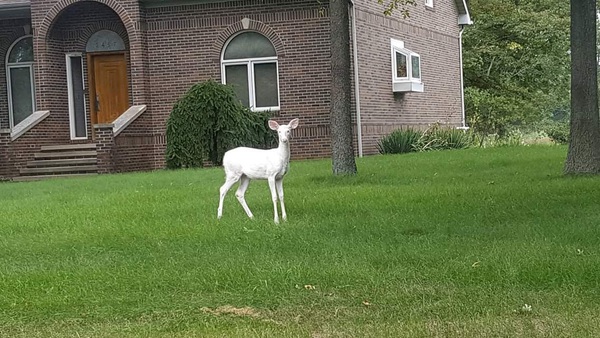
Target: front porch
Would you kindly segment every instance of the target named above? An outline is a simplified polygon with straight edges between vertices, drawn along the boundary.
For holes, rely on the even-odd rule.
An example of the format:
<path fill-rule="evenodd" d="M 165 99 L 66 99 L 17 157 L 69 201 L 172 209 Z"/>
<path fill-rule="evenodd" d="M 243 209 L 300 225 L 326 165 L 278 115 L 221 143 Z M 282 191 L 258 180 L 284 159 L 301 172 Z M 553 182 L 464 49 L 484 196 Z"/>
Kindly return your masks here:
<path fill-rule="evenodd" d="M 0 77 L 7 81 L 0 81 L 0 179 L 70 173 L 103 173 L 154 168 L 154 147 L 148 135 L 152 130 L 152 118 L 146 113 L 144 73 L 141 33 L 135 24 L 135 16 L 122 8 L 118 2 L 78 1 L 56 1 L 51 10 L 41 10 L 48 2 L 14 0 L 0 3 L 0 54 L 7 62 L 0 72 Z M 71 148 L 96 152 L 95 157 L 82 160 L 78 155 L 73 158 L 45 158 L 45 152 Z M 129 156 L 136 156 L 136 163 L 129 166 L 114 161 Z M 75 170 L 79 164 L 85 164 L 85 170 Z"/>

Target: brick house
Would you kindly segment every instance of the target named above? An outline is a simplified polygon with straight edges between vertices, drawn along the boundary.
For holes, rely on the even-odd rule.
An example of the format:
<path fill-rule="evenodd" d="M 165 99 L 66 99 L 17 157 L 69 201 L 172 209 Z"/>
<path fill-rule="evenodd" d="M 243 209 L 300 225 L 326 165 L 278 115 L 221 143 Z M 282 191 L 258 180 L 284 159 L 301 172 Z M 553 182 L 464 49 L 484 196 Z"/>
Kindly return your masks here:
<path fill-rule="evenodd" d="M 45 174 L 102 173 L 157 169 L 164 166 L 166 122 L 174 103 L 195 83 L 210 79 L 233 84 L 241 101 L 255 110 L 270 109 L 277 120 L 286 122 L 295 117 L 301 117 L 301 127 L 295 132 L 292 158 L 330 157 L 329 96 L 331 82 L 329 52 L 329 23 L 327 1 L 303 0 L 0 0 L 0 60 L 5 63 L 0 69 L 0 179 L 14 179 Z M 353 114 L 357 155 L 374 154 L 380 137 L 401 126 L 423 126 L 437 121 L 464 128 L 464 113 L 462 101 L 461 28 L 471 23 L 465 0 L 417 0 L 417 6 L 410 8 L 410 18 L 403 19 L 398 12 L 389 17 L 382 15 L 383 7 L 374 0 L 355 0 L 351 9 L 353 66 L 348 70 L 354 77 Z"/>

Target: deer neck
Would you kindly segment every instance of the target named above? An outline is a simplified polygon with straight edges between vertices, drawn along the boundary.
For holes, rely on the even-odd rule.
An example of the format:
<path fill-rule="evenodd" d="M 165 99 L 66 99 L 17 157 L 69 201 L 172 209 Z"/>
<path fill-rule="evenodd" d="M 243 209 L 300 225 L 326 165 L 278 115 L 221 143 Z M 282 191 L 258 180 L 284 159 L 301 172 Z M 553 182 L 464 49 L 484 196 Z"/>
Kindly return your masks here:
<path fill-rule="evenodd" d="M 280 155 L 280 156 L 284 163 L 288 163 L 290 158 L 290 152 L 289 141 L 285 143 L 283 142 L 279 142 L 279 144 L 277 150 Z"/>

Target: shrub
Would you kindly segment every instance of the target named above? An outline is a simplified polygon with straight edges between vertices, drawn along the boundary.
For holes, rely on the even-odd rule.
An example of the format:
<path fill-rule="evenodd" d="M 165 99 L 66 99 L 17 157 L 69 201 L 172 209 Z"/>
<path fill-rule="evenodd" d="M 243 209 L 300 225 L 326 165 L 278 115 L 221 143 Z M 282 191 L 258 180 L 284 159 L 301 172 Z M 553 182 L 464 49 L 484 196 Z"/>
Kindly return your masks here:
<path fill-rule="evenodd" d="M 246 146 L 263 148 L 270 147 L 276 142 L 274 133 L 267 127 L 268 113 L 260 113 L 252 112 L 241 104 L 230 87 L 211 80 L 206 82 L 196 84 L 175 104 L 167 122 L 167 133 L 166 163 L 168 168 L 195 167 L 201 167 L 207 160 L 220 166 L 225 151 L 238 146 Z"/>
<path fill-rule="evenodd" d="M 570 131 L 570 127 L 568 123 L 554 123 L 547 127 L 545 131 L 549 138 L 555 142 L 559 144 L 568 144 L 569 142 Z"/>
<path fill-rule="evenodd" d="M 377 146 L 378 151 L 382 154 L 398 154 L 412 152 L 416 151 L 415 145 L 423 133 L 410 128 L 405 129 L 399 129 L 394 131 L 390 134 L 384 137 L 378 141 Z"/>
<path fill-rule="evenodd" d="M 478 146 L 483 148 L 496 147 L 510 147 L 523 145 L 525 144 L 524 139 L 522 132 L 517 130 L 513 130 L 502 136 L 496 134 L 492 134 L 486 135 L 478 132 L 474 138 L 474 143 Z"/>
<path fill-rule="evenodd" d="M 474 144 L 474 135 L 471 131 L 466 131 L 454 128 L 447 128 L 440 131 L 441 137 L 445 139 L 446 143 L 447 149 L 464 149 L 470 147 Z"/>
<path fill-rule="evenodd" d="M 474 137 L 472 132 L 465 131 L 450 127 L 442 127 L 438 124 L 435 124 L 423 132 L 416 144 L 417 151 L 439 150 L 456 149 L 463 149 L 471 146 L 474 142 Z"/>
<path fill-rule="evenodd" d="M 509 147 L 520 146 L 525 145 L 523 132 L 519 130 L 512 130 L 506 135 L 505 136 L 498 139 L 497 142 L 496 146 L 501 147 Z"/>
<path fill-rule="evenodd" d="M 442 150 L 449 149 L 461 149 L 469 147 L 474 144 L 474 133 L 468 132 L 450 127 L 446 128 L 441 127 L 438 123 L 424 131 L 417 131 L 411 128 L 405 129 L 399 129 L 384 137 L 378 142 L 377 147 L 380 153 L 385 154 L 392 154 L 405 153 L 417 151 Z"/>

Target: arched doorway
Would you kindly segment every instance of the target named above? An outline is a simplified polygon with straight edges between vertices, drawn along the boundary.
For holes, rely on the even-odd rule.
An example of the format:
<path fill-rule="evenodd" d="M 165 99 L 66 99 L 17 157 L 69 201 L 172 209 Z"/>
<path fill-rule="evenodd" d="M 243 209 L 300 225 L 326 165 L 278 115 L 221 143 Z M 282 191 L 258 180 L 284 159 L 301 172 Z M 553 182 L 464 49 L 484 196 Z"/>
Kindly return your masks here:
<path fill-rule="evenodd" d="M 132 94 L 130 62 L 130 42 L 127 27 L 118 13 L 108 5 L 99 1 L 71 1 L 53 17 L 46 17 L 52 23 L 45 35 L 44 47 L 40 52 L 41 58 L 40 70 L 45 75 L 39 86 L 44 93 L 52 92 L 53 96 L 41 96 L 40 101 L 43 108 L 52 111 L 59 127 L 53 130 L 53 137 L 64 139 L 70 134 L 69 140 L 84 140 L 94 136 L 94 125 L 112 123 L 130 107 Z"/>

